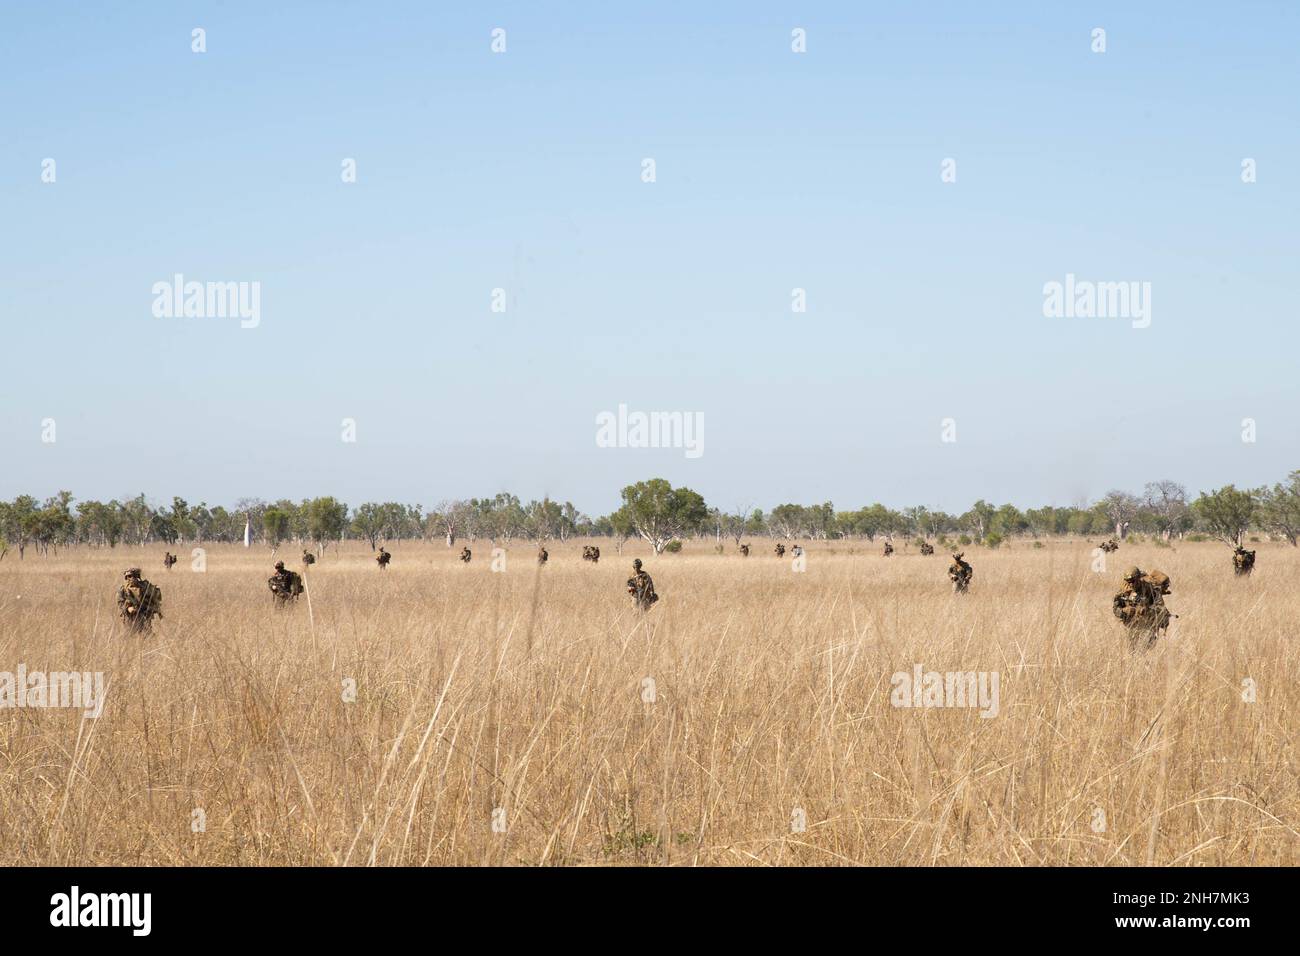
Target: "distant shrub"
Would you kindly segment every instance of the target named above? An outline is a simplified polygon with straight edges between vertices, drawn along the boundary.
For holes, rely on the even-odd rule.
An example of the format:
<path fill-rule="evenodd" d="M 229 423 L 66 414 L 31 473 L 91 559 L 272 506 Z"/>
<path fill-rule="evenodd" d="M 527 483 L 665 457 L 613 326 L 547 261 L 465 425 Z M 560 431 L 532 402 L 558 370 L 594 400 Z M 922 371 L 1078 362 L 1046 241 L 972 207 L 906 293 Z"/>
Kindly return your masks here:
<path fill-rule="evenodd" d="M 1186 540 L 1193 542 L 1204 542 L 1210 539 L 1206 535 L 1199 533 L 1192 533 L 1187 535 Z"/>
<path fill-rule="evenodd" d="M 958 545 L 969 546 L 972 542 L 972 538 L 968 535 L 963 533 L 959 536 L 958 541 Z"/>
<path fill-rule="evenodd" d="M 1250 536 L 1249 541 L 1252 543 L 1259 543 L 1261 539 L 1257 536 Z"/>
<path fill-rule="evenodd" d="M 989 532 L 985 537 L 983 542 L 985 546 L 991 549 L 996 549 L 1003 543 L 1004 539 L 1001 535 L 995 532 Z"/>
<path fill-rule="evenodd" d="M 1158 548 L 1164 548 L 1168 549 L 1172 547 L 1170 543 L 1162 538 L 1153 537 L 1151 543 Z"/>
<path fill-rule="evenodd" d="M 1044 547 L 1043 542 L 1035 540 L 1032 546 L 1036 549 L 1040 549 Z"/>
<path fill-rule="evenodd" d="M 679 553 L 682 549 L 683 545 L 682 541 L 674 539 L 666 545 L 665 550 L 669 553 Z"/>

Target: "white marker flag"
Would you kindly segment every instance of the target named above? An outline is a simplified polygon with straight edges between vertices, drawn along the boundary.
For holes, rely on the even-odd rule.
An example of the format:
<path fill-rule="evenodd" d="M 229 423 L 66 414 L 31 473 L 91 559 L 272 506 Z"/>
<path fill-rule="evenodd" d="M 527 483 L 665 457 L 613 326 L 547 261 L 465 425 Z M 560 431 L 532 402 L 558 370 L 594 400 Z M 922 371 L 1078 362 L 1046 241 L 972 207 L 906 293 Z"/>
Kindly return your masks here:
<path fill-rule="evenodd" d="M 246 525 L 244 535 L 244 544 L 245 548 L 249 548 L 251 545 L 251 515 L 246 515 Z"/>

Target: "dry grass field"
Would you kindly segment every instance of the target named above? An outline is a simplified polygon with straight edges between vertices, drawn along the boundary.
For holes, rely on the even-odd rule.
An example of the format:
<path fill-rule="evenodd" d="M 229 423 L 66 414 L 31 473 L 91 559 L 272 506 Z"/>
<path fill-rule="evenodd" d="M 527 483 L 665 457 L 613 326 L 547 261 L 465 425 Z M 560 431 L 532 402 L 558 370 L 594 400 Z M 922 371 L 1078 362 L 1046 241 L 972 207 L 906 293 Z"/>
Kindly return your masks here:
<path fill-rule="evenodd" d="M 580 561 L 581 542 L 551 546 L 551 562 L 538 572 L 531 544 L 515 542 L 505 573 L 491 573 L 488 542 L 476 541 L 470 566 L 440 544 L 394 544 L 392 570 L 381 574 L 363 544 L 330 551 L 308 574 L 309 600 L 277 614 L 265 586 L 273 560 L 265 549 L 213 545 L 204 574 L 190 571 L 188 548 L 171 574 L 161 568 L 162 548 L 75 551 L 0 561 L 0 669 L 104 671 L 108 702 L 97 720 L 72 710 L 17 708 L 0 711 L 0 862 L 8 864 L 407 865 L 1293 865 L 1300 861 L 1300 644 L 1299 551 L 1264 542 L 1253 579 L 1235 581 L 1223 544 L 1125 545 L 1097 575 L 1085 541 L 965 550 L 976 571 L 971 595 L 955 599 L 946 579 L 947 554 L 879 556 L 879 543 L 813 543 L 802 575 L 760 538 L 748 560 L 697 541 L 675 556 L 604 542 L 598 567 Z M 1134 563 L 1172 575 L 1171 635 L 1148 654 L 1130 654 L 1109 606 L 1124 569 Z M 924 669 L 999 672 L 1000 704 L 996 718 L 968 709 L 907 709 L 890 706 L 891 673 Z M 121 569 L 135 563 L 164 590 L 165 618 L 149 637 L 124 635 L 114 614 Z M 644 558 L 662 599 L 647 616 L 635 613 L 623 587 L 633 556 Z M 1256 682 L 1255 702 L 1243 701 L 1243 678 Z M 281 552 L 297 568 L 297 548 Z"/>

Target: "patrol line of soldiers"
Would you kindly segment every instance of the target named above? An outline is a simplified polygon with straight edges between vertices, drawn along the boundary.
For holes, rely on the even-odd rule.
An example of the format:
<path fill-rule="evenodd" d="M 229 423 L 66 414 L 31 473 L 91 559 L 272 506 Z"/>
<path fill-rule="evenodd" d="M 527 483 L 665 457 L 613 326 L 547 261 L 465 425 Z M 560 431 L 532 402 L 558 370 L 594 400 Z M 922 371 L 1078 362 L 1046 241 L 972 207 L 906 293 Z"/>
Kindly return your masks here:
<path fill-rule="evenodd" d="M 1122 589 L 1112 600 L 1112 611 L 1125 627 L 1131 648 L 1150 647 L 1166 632 L 1174 616 L 1165 606 L 1163 598 L 1171 593 L 1171 579 L 1159 570 L 1144 572 L 1134 566 L 1124 576 Z M 127 568 L 117 598 L 120 618 L 130 631 L 150 631 L 153 619 L 162 617 L 162 590 L 142 577 L 140 568 Z M 297 573 L 286 569 L 283 561 L 277 561 L 268 583 L 276 607 L 282 607 L 295 601 L 305 590 L 302 577 Z M 633 561 L 633 576 L 627 580 L 627 590 L 640 610 L 647 611 L 659 600 L 652 581 L 639 558 Z M 948 573 L 954 594 L 967 594 L 974 574 L 972 565 L 964 560 L 964 552 L 955 552 Z M 1233 553 L 1234 574 L 1247 577 L 1253 570 L 1256 553 L 1238 544 Z M 600 551 L 593 546 L 584 546 L 582 559 L 596 562 Z M 381 570 L 386 569 L 391 556 L 382 546 L 376 559 Z M 305 567 L 315 563 L 315 556 L 304 548 L 303 561 Z M 538 564 L 545 564 L 550 556 L 542 545 L 538 554 Z M 166 551 L 164 565 L 168 571 L 177 559 Z M 470 562 L 471 550 L 464 546 L 459 557 L 464 562 Z M 795 544 L 792 552 L 797 558 L 803 554 L 802 546 Z M 922 554 L 933 554 L 933 547 L 923 542 Z M 784 544 L 777 543 L 776 555 L 784 556 Z M 741 555 L 748 556 L 749 545 L 741 545 Z M 886 542 L 885 556 L 891 555 L 893 548 Z"/>
<path fill-rule="evenodd" d="M 923 541 L 920 546 L 920 554 L 926 556 L 934 554 L 934 548 L 929 542 Z M 888 557 L 894 554 L 895 550 L 891 542 L 886 541 L 883 550 L 883 556 Z M 774 552 L 778 558 L 783 557 L 786 552 L 784 544 L 779 542 L 775 545 Z M 744 543 L 739 546 L 739 550 L 742 556 L 748 557 L 750 552 L 750 544 Z M 796 557 L 803 553 L 802 547 L 797 544 L 793 546 L 792 552 Z"/>

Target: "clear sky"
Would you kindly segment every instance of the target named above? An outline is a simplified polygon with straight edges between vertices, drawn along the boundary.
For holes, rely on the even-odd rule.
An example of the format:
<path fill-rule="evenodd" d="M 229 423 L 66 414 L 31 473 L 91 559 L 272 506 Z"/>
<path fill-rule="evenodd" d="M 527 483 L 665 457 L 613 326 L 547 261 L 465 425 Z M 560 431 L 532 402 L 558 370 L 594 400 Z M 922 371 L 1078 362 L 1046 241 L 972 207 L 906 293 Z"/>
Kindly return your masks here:
<path fill-rule="evenodd" d="M 8 3 L 0 13 L 0 318 L 0 495 L 148 496 L 228 504 L 243 496 L 423 502 L 496 493 L 566 498 L 594 516 L 615 507 L 621 485 L 656 475 L 689 485 L 723 508 L 794 501 L 965 509 L 974 499 L 1062 505 L 1170 477 L 1195 490 L 1278 481 L 1300 465 L 1296 371 L 1300 186 L 1300 4 L 908 2 L 226 3 Z M 1083 280 L 1150 282 L 1152 320 L 1044 317 L 1044 284 L 1072 274 Z M 152 286 L 179 273 L 188 280 L 260 282 L 260 320 L 155 317 Z M 633 409 L 702 415 L 704 451 L 597 447 L 595 417 L 624 404 Z M 807 289 L 807 312 L 791 312 L 793 288 Z M 807 53 L 791 51 L 793 29 L 806 29 Z M 191 52 L 193 28 L 206 30 L 206 53 Z M 492 289 L 506 289 L 506 312 L 491 311 Z M 956 442 L 941 442 L 942 419 L 956 420 Z M 356 442 L 341 441 L 343 418 L 356 419 Z M 1242 419 L 1256 420 L 1257 441 L 1242 442 Z M 1257 182 L 1242 183 L 1244 158 L 1255 159 Z M 342 182 L 344 159 L 356 159 L 357 182 Z M 956 160 L 956 182 L 940 181 L 944 159 Z M 654 158 L 656 182 L 642 182 L 642 159 Z M 506 52 L 492 53 L 493 29 L 505 29 Z M 1106 29 L 1106 52 L 1093 53 L 1095 27 Z M 41 182 L 44 159 L 55 159 L 55 183 Z"/>

